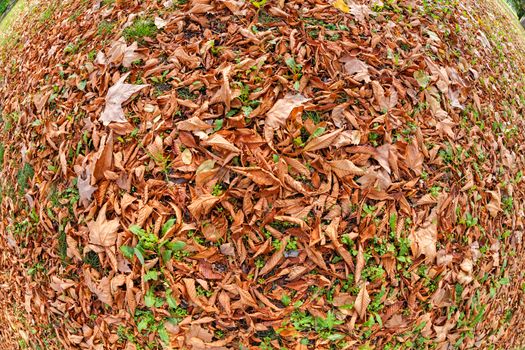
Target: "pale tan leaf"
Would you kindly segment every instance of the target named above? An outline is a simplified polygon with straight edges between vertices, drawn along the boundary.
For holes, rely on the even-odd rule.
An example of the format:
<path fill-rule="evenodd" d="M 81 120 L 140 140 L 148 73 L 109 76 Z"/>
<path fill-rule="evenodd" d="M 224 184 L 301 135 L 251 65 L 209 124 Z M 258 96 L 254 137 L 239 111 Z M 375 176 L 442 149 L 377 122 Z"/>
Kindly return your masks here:
<path fill-rule="evenodd" d="M 388 111 L 389 107 L 389 103 L 386 97 L 385 96 L 385 91 L 379 82 L 375 81 L 372 81 L 372 87 L 375 99 L 377 104 L 378 104 L 381 111 L 384 112 Z"/>
<path fill-rule="evenodd" d="M 348 7 L 350 8 L 350 12 L 359 22 L 364 23 L 365 23 L 369 16 L 372 12 L 371 9 L 366 5 L 352 4 Z"/>
<path fill-rule="evenodd" d="M 89 169 L 86 169 L 85 174 L 85 178 L 79 175 L 77 179 L 77 187 L 79 194 L 79 199 L 83 206 L 86 207 L 91 203 L 93 194 L 97 188 L 91 185 L 91 173 Z"/>
<path fill-rule="evenodd" d="M 192 163 L 192 154 L 190 149 L 188 148 L 186 148 L 182 153 L 181 155 L 182 161 L 185 165 L 188 165 Z"/>
<path fill-rule="evenodd" d="M 118 65 L 118 64 L 122 63 L 123 67 L 130 68 L 133 62 L 145 58 L 144 54 L 137 53 L 138 46 L 137 42 L 134 42 L 128 47 L 123 37 L 118 40 L 113 42 L 109 50 L 108 55 L 107 62 L 100 62 L 105 64 L 110 63 Z"/>
<path fill-rule="evenodd" d="M 168 21 L 165 20 L 157 16 L 156 18 L 155 16 L 154 22 L 155 26 L 159 29 L 161 29 L 165 27 L 167 25 Z"/>
<path fill-rule="evenodd" d="M 181 121 L 176 124 L 179 131 L 204 131 L 212 128 L 212 126 L 206 123 L 202 120 L 199 118 L 194 116 L 186 120 Z"/>
<path fill-rule="evenodd" d="M 106 105 L 99 119 L 106 126 L 112 122 L 127 122 L 121 105 L 126 102 L 131 96 L 149 85 L 138 85 L 128 84 L 124 82 L 130 73 L 128 72 L 118 80 L 116 84 L 109 88 L 106 98 Z"/>
<path fill-rule="evenodd" d="M 108 247 L 114 246 L 117 236 L 117 231 L 120 225 L 118 219 L 116 219 L 109 221 L 106 218 L 106 209 L 107 203 L 102 208 L 99 213 L 96 221 L 91 221 L 87 223 L 90 232 L 89 237 L 90 245 L 94 251 L 100 252 L 104 250 L 103 248 Z"/>
<path fill-rule="evenodd" d="M 99 300 L 108 305 L 112 307 L 113 301 L 111 292 L 110 281 L 108 277 L 102 278 L 99 283 L 94 282 L 90 273 L 88 269 L 84 269 L 84 277 L 85 283 L 89 290 L 98 297 Z"/>
<path fill-rule="evenodd" d="M 345 64 L 344 64 L 345 73 L 352 75 L 355 80 L 360 81 L 367 83 L 371 81 L 370 77 L 370 73 L 368 71 L 368 65 L 364 62 L 354 57 L 349 56 L 345 56 L 339 61 Z"/>
<path fill-rule="evenodd" d="M 421 175 L 424 157 L 420 151 L 414 139 L 414 142 L 408 145 L 405 156 L 405 161 L 407 165 L 417 176 Z"/>

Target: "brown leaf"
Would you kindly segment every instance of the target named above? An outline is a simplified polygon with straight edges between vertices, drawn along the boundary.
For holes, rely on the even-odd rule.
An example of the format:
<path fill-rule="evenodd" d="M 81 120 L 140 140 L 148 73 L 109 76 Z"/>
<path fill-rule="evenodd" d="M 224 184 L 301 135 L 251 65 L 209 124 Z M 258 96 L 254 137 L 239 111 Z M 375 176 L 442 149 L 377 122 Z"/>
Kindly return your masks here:
<path fill-rule="evenodd" d="M 116 84 L 109 88 L 106 98 L 106 105 L 99 119 L 106 126 L 112 122 L 127 122 L 121 105 L 126 102 L 131 96 L 149 85 L 140 84 L 140 85 L 128 84 L 124 82 L 130 73 L 128 72 L 118 80 Z"/>
<path fill-rule="evenodd" d="M 269 127 L 275 129 L 285 124 L 288 118 L 294 109 L 304 105 L 309 99 L 301 95 L 296 95 L 288 94 L 283 98 L 277 101 L 271 109 L 266 113 L 265 127 Z"/>
<path fill-rule="evenodd" d="M 367 308 L 370 303 L 371 300 L 367 291 L 366 287 L 366 283 L 362 283 L 361 288 L 357 296 L 355 301 L 354 308 L 357 312 L 359 315 L 361 319 L 365 319 L 366 313 Z"/>
<path fill-rule="evenodd" d="M 354 80 L 361 81 L 367 83 L 371 82 L 370 76 L 368 70 L 368 65 L 364 62 L 354 57 L 346 56 L 340 60 L 344 65 L 345 72 L 350 75 L 353 75 Z"/>
<path fill-rule="evenodd" d="M 216 148 L 226 150 L 231 152 L 238 153 L 240 152 L 240 150 L 230 142 L 220 135 L 219 134 L 215 134 L 203 141 L 202 142 L 203 146 L 204 145 L 214 146 Z"/>
<path fill-rule="evenodd" d="M 341 129 L 334 131 L 325 135 L 320 136 L 313 139 L 307 144 L 305 146 L 303 150 L 306 152 L 311 151 L 316 151 L 330 146 L 334 144 L 334 141 L 339 135 L 342 131 L 342 129 Z"/>
<path fill-rule="evenodd" d="M 422 167 L 424 158 L 417 145 L 415 139 L 414 142 L 408 145 L 405 156 L 405 161 L 407 165 L 417 176 L 421 175 L 422 171 Z"/>
<path fill-rule="evenodd" d="M 501 196 L 499 190 L 497 191 L 487 191 L 487 193 L 491 195 L 491 199 L 489 203 L 486 206 L 487 209 L 492 217 L 496 217 L 501 210 L 502 212 L 501 205 Z"/>
<path fill-rule="evenodd" d="M 85 174 L 85 178 L 79 175 L 77 179 L 77 187 L 79 194 L 79 199 L 83 206 L 86 207 L 91 203 L 93 193 L 96 191 L 97 187 L 91 186 L 91 172 L 86 168 Z"/>
<path fill-rule="evenodd" d="M 188 119 L 181 121 L 176 124 L 177 125 L 177 129 L 181 131 L 203 131 L 208 130 L 212 128 L 212 126 L 206 123 L 202 120 L 199 118 L 194 116 Z"/>
<path fill-rule="evenodd" d="M 220 250 L 221 254 L 228 256 L 235 256 L 235 250 L 232 244 L 230 243 L 225 243 L 220 246 Z"/>
<path fill-rule="evenodd" d="M 145 55 L 135 52 L 138 48 L 137 42 L 133 42 L 129 47 L 123 38 L 118 39 L 120 40 L 114 42 L 110 48 L 108 54 L 108 63 L 119 64 L 122 62 L 123 66 L 127 68 L 131 67 L 132 62 L 140 59 L 144 59 Z"/>
<path fill-rule="evenodd" d="M 111 306 L 113 305 L 113 300 L 111 292 L 110 282 L 112 281 L 107 277 L 102 278 L 99 283 L 94 282 L 90 273 L 88 269 L 84 269 L 84 277 L 86 285 L 91 292 L 97 296 L 100 301 Z"/>
<path fill-rule="evenodd" d="M 259 273 L 261 276 L 266 274 L 270 272 L 282 259 L 284 256 L 283 252 L 284 254 L 289 237 L 286 237 L 282 240 L 280 249 L 273 254 L 260 271 Z"/>
<path fill-rule="evenodd" d="M 412 242 L 412 246 L 415 256 L 424 255 L 429 261 L 433 261 L 437 254 L 436 250 L 437 236 L 437 210 L 438 209 L 434 208 L 431 213 L 426 219 L 422 226 L 412 234 L 409 236 Z"/>
<path fill-rule="evenodd" d="M 344 159 L 346 160 L 335 160 L 328 162 L 330 164 L 331 168 L 338 177 L 343 178 L 350 175 L 364 175 L 365 171 L 354 165 L 352 161 L 348 160 Z"/>
<path fill-rule="evenodd" d="M 114 246 L 117 236 L 117 231 L 120 225 L 118 218 L 107 222 L 106 215 L 106 209 L 107 203 L 102 208 L 99 213 L 96 221 L 91 221 L 87 223 L 90 232 L 89 237 L 90 247 L 97 252 L 105 251 L 103 248 L 110 247 Z"/>
<path fill-rule="evenodd" d="M 214 196 L 210 194 L 200 196 L 194 200 L 192 202 L 188 207 L 188 209 L 195 218 L 199 218 L 203 215 L 207 215 L 213 207 L 220 199 L 220 197 Z"/>
<path fill-rule="evenodd" d="M 263 169 L 256 167 L 235 167 L 233 166 L 228 168 L 237 173 L 244 175 L 250 179 L 258 185 L 265 186 L 270 186 L 279 184 L 280 182 L 274 175 L 267 171 Z"/>

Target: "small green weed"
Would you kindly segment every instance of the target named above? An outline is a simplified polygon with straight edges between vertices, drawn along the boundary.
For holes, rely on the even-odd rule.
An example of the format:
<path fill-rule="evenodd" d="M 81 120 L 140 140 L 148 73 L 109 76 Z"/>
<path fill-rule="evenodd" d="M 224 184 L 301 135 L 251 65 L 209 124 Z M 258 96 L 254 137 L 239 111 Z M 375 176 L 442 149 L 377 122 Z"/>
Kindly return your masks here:
<path fill-rule="evenodd" d="M 134 21 L 132 25 L 123 30 L 123 34 L 124 38 L 128 41 L 142 41 L 144 38 L 149 37 L 151 38 L 155 36 L 157 32 L 157 28 L 152 20 L 148 18 L 139 18 Z"/>

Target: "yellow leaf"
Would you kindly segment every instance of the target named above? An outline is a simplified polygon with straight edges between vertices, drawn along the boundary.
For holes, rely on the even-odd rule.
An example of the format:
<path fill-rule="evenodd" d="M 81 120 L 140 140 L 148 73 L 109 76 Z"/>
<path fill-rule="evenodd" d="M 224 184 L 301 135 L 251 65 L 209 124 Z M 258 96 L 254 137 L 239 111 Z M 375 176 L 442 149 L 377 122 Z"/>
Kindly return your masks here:
<path fill-rule="evenodd" d="M 333 4 L 334 7 L 345 13 L 349 13 L 350 11 L 350 10 L 345 0 L 335 0 Z"/>

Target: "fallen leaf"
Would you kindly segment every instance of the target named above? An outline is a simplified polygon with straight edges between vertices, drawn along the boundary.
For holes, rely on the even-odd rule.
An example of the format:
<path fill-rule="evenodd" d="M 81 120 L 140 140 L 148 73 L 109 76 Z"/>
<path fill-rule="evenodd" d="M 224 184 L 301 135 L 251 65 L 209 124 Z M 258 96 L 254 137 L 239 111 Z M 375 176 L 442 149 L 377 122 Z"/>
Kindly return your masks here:
<path fill-rule="evenodd" d="M 416 80 L 421 88 L 425 88 L 429 85 L 430 79 L 430 77 L 424 71 L 418 70 L 419 71 L 415 71 L 413 75 Z"/>
<path fill-rule="evenodd" d="M 422 226 L 410 235 L 413 245 L 412 245 L 415 256 L 424 255 L 428 261 L 434 261 L 437 254 L 436 250 L 437 234 L 437 210 L 435 207 L 431 212 L 431 213 L 426 219 Z"/>
<path fill-rule="evenodd" d="M 83 176 L 79 175 L 77 179 L 77 187 L 79 194 L 79 199 L 83 206 L 86 207 L 91 203 L 92 195 L 98 188 L 91 185 L 91 172 L 86 168 L 85 175 L 85 179 Z"/>
<path fill-rule="evenodd" d="M 138 85 L 124 83 L 124 82 L 130 73 L 128 72 L 118 80 L 116 84 L 109 88 L 106 98 L 106 105 L 99 119 L 106 126 L 112 122 L 127 122 L 121 105 L 126 102 L 131 96 L 148 86 L 144 84 Z"/>
<path fill-rule="evenodd" d="M 488 194 L 490 194 L 491 198 L 490 202 L 486 205 L 486 207 L 492 217 L 497 217 L 498 213 L 502 211 L 501 206 L 501 196 L 499 192 L 500 191 L 487 191 Z"/>
<path fill-rule="evenodd" d="M 343 178 L 350 175 L 364 175 L 365 171 L 356 166 L 349 160 L 334 160 L 327 163 L 331 166 L 331 168 L 338 177 Z"/>
<path fill-rule="evenodd" d="M 201 195 L 193 201 L 188 207 L 188 209 L 195 218 L 199 218 L 203 215 L 207 215 L 213 207 L 221 198 L 216 196 L 209 194 L 207 195 Z"/>
<path fill-rule="evenodd" d="M 102 208 L 99 213 L 96 221 L 91 221 L 87 223 L 90 232 L 89 237 L 90 247 L 97 252 L 101 252 L 104 251 L 104 248 L 114 246 L 117 236 L 117 231 L 120 225 L 118 219 L 108 221 L 106 217 L 106 211 L 107 203 Z"/>
<path fill-rule="evenodd" d="M 99 283 L 94 282 L 90 273 L 88 269 L 84 269 L 84 278 L 86 285 L 91 292 L 97 296 L 99 300 L 108 305 L 111 306 L 113 305 L 113 300 L 111 292 L 111 288 L 110 279 L 107 277 L 102 278 Z"/>
<path fill-rule="evenodd" d="M 334 142 L 340 134 L 342 131 L 342 129 L 339 129 L 325 135 L 320 136 L 315 138 L 306 144 L 304 148 L 302 149 L 306 152 L 311 151 L 316 151 L 325 148 L 329 147 L 329 146 L 334 144 Z"/>
<path fill-rule="evenodd" d="M 285 124 L 288 118 L 294 109 L 304 105 L 309 99 L 301 95 L 296 95 L 288 94 L 283 98 L 277 101 L 271 109 L 266 115 L 265 126 L 275 129 Z"/>
<path fill-rule="evenodd" d="M 366 283 L 362 283 L 361 288 L 356 298 L 354 305 L 354 309 L 356 310 L 359 315 L 361 319 L 365 319 L 367 308 L 371 301 L 371 300 L 366 288 Z"/>
<path fill-rule="evenodd" d="M 345 13 L 349 13 L 350 11 L 350 9 L 345 0 L 335 0 L 332 5 L 337 9 Z"/>
<path fill-rule="evenodd" d="M 349 7 L 350 8 L 350 12 L 358 21 L 362 23 L 366 23 L 366 21 L 372 12 L 368 6 L 366 5 L 351 4 Z"/>
<path fill-rule="evenodd" d="M 157 16 L 156 18 L 155 16 L 154 22 L 155 26 L 159 29 L 161 29 L 165 27 L 167 25 L 168 21 L 165 20 Z"/>

